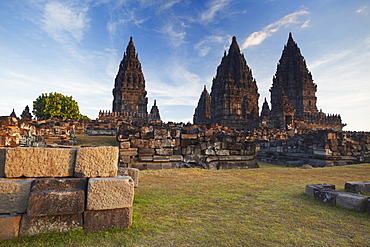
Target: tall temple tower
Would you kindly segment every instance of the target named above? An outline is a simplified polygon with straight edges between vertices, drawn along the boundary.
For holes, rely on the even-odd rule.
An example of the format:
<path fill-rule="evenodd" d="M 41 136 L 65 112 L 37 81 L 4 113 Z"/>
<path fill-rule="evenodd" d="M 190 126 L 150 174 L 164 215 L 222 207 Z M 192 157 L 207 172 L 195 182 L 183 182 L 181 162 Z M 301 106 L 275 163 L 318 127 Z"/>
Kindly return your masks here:
<path fill-rule="evenodd" d="M 259 118 L 259 108 L 258 103 L 259 95 L 256 82 L 252 75 L 252 71 L 247 64 L 243 54 L 241 54 L 240 49 L 235 36 L 234 36 L 227 55 L 225 52 L 220 64 L 217 69 L 217 73 L 213 81 L 211 92 L 211 122 L 231 127 L 240 128 L 246 128 L 246 123 L 250 123 Z"/>
<path fill-rule="evenodd" d="M 322 111 L 318 111 L 316 106 L 317 100 L 316 94 L 317 86 L 313 81 L 311 73 L 307 68 L 305 60 L 300 51 L 299 47 L 293 39 L 290 32 L 288 41 L 284 48 L 275 73 L 273 77 L 273 83 L 270 89 L 271 97 L 271 109 L 270 118 L 272 123 L 272 127 L 282 129 L 304 128 L 317 129 L 322 129 L 331 128 L 340 129 L 344 126 L 339 115 L 330 115 L 326 116 Z"/>
<path fill-rule="evenodd" d="M 271 103 L 273 112 L 278 105 L 281 109 L 281 104 L 283 93 L 288 99 L 288 103 L 292 105 L 295 109 L 295 116 L 299 117 L 304 115 L 304 113 L 314 113 L 318 112 L 316 105 L 317 98 L 316 97 L 317 86 L 313 81 L 311 73 L 307 68 L 305 60 L 300 51 L 299 47 L 293 39 L 291 33 L 289 33 L 288 41 L 283 50 L 282 55 L 279 61 L 275 75 L 273 79 L 273 84 L 270 90 L 271 94 Z"/>
<path fill-rule="evenodd" d="M 131 36 L 127 47 L 122 60 L 120 64 L 119 69 L 117 75 L 115 79 L 115 85 L 113 91 L 113 113 L 119 114 L 131 120 L 136 120 L 147 121 L 148 114 L 147 111 L 148 98 L 146 97 L 147 93 L 145 89 L 145 81 L 140 62 L 138 58 L 138 54 L 136 53 L 134 44 Z"/>
<path fill-rule="evenodd" d="M 210 122 L 211 116 L 211 109 L 210 111 L 211 103 L 211 98 L 206 88 L 206 86 L 204 86 L 204 88 L 203 92 L 202 92 L 193 116 L 193 123 L 196 124 L 206 124 Z"/>

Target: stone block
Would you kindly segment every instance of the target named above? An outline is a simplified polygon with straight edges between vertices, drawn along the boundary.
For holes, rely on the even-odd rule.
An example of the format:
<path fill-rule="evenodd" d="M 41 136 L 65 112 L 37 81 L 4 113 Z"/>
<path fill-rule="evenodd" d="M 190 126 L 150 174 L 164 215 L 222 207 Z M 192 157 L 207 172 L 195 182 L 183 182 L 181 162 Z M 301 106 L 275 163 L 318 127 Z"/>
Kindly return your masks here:
<path fill-rule="evenodd" d="M 62 215 L 54 216 L 49 216 L 31 217 L 25 213 L 22 217 L 21 222 L 19 234 L 21 236 L 33 235 L 37 235 L 42 233 L 55 232 L 65 232 L 70 231 L 77 228 L 82 227 L 83 223 L 83 215 L 81 214 Z"/>
<path fill-rule="evenodd" d="M 122 141 L 124 142 L 120 142 L 119 145 L 120 149 L 127 149 L 131 147 L 131 142 L 129 141 Z"/>
<path fill-rule="evenodd" d="M 69 191 L 41 191 L 31 192 L 29 196 L 28 203 L 27 213 L 30 217 L 39 216 L 50 216 L 57 215 L 76 214 L 84 212 L 85 200 L 85 192 L 82 190 L 71 190 Z"/>
<path fill-rule="evenodd" d="M 218 161 L 218 157 L 216 156 L 209 156 L 206 158 L 206 162 L 209 163 L 214 161 Z"/>
<path fill-rule="evenodd" d="M 90 178 L 88 184 L 87 197 L 86 210 L 102 210 L 122 208 L 128 207 L 132 207 L 133 200 L 134 194 L 134 183 L 132 178 L 127 176 L 120 176 L 113 178 Z"/>
<path fill-rule="evenodd" d="M 176 164 L 172 163 L 162 163 L 162 169 L 172 169 L 176 167 Z"/>
<path fill-rule="evenodd" d="M 0 148 L 0 177 L 5 177 L 5 174 L 4 170 L 5 166 L 5 162 L 6 158 L 5 159 L 6 154 L 6 150 L 8 150 L 4 148 Z"/>
<path fill-rule="evenodd" d="M 131 146 L 134 148 L 149 148 L 150 146 L 150 141 L 147 139 L 135 139 L 131 140 Z"/>
<path fill-rule="evenodd" d="M 6 177 L 10 178 L 25 177 L 29 177 L 33 178 L 40 177 L 68 177 L 73 176 L 74 166 L 76 154 L 76 149 L 41 148 L 34 148 L 30 147 L 26 148 L 22 147 L 17 148 L 7 149 L 6 155 L 5 172 Z"/>
<path fill-rule="evenodd" d="M 162 140 L 161 141 L 161 148 L 170 148 L 175 147 L 176 143 L 176 139 L 164 139 Z"/>
<path fill-rule="evenodd" d="M 154 139 L 166 139 L 171 137 L 169 131 L 167 129 L 163 128 L 156 128 L 154 131 Z"/>
<path fill-rule="evenodd" d="M 305 189 L 305 193 L 310 196 L 314 196 L 314 189 L 320 189 L 320 188 L 324 189 L 328 189 L 335 190 L 335 185 L 330 184 L 326 184 L 325 183 L 321 184 L 314 184 L 306 185 Z"/>
<path fill-rule="evenodd" d="M 147 169 L 162 169 L 162 164 L 160 163 L 148 163 L 147 165 Z"/>
<path fill-rule="evenodd" d="M 8 215 L 0 215 L 0 240 L 10 239 L 14 237 L 18 237 L 19 233 L 19 229 L 21 217 L 20 215 L 16 216 Z"/>
<path fill-rule="evenodd" d="M 133 168 L 119 168 L 118 173 L 119 176 L 130 176 L 133 180 L 135 189 L 136 187 L 137 189 L 139 182 L 139 169 Z"/>
<path fill-rule="evenodd" d="M 324 203 L 328 203 L 334 205 L 336 204 L 336 198 L 338 195 L 339 194 L 344 192 L 339 192 L 334 190 L 322 188 L 314 188 L 313 191 L 314 196 L 315 200 L 317 200 Z"/>
<path fill-rule="evenodd" d="M 156 156 L 157 155 L 161 155 L 166 156 L 166 155 L 170 156 L 173 155 L 173 149 L 171 148 L 157 148 L 159 149 L 155 149 Z"/>
<path fill-rule="evenodd" d="M 368 194 L 370 194 L 370 182 L 368 181 L 362 181 L 364 182 L 359 181 L 356 181 L 352 182 L 346 182 L 345 185 L 345 190 L 353 193 Z"/>
<path fill-rule="evenodd" d="M 197 139 L 198 138 L 198 134 L 182 134 L 181 137 L 181 139 Z"/>
<path fill-rule="evenodd" d="M 217 150 L 216 153 L 216 155 L 222 156 L 226 156 L 230 155 L 230 154 L 229 150 Z"/>
<path fill-rule="evenodd" d="M 5 214 L 16 213 L 20 214 L 26 212 L 27 208 L 28 197 L 33 179 L 10 179 L 0 178 L 0 214 Z"/>
<path fill-rule="evenodd" d="M 153 161 L 156 162 L 169 162 L 170 160 L 170 156 L 164 156 L 154 155 L 153 157 Z"/>
<path fill-rule="evenodd" d="M 108 210 L 90 211 L 84 211 L 84 227 L 85 231 L 90 232 L 94 232 L 104 230 L 108 230 L 114 227 L 121 228 L 126 228 L 132 226 L 132 207 L 126 208 Z"/>
<path fill-rule="evenodd" d="M 336 200 L 336 205 L 342 207 L 353 210 L 360 211 L 362 212 L 366 210 L 367 203 L 368 197 L 360 195 L 349 193 L 341 193 L 337 195 Z"/>
<path fill-rule="evenodd" d="M 79 148 L 77 152 L 76 162 L 75 169 L 75 177 L 89 177 L 87 178 L 96 177 L 116 177 L 118 169 L 118 147 L 95 147 Z"/>
<path fill-rule="evenodd" d="M 180 138 L 181 134 L 181 130 L 179 129 L 174 129 L 172 128 L 168 131 L 170 131 L 170 134 L 171 138 Z"/>
<path fill-rule="evenodd" d="M 139 158 L 138 156 L 139 161 L 144 162 L 152 162 L 153 160 L 153 156 L 147 156 L 139 155 Z"/>
<path fill-rule="evenodd" d="M 140 148 L 138 152 L 140 156 L 141 155 L 154 155 L 155 153 L 155 149 L 153 148 Z"/>
<path fill-rule="evenodd" d="M 173 162 L 179 161 L 183 161 L 183 156 L 181 155 L 173 155 L 169 157 L 170 161 L 175 161 Z"/>
<path fill-rule="evenodd" d="M 131 156 L 136 156 L 138 153 L 138 148 L 128 148 L 126 149 L 122 149 L 119 151 L 120 155 Z"/>
<path fill-rule="evenodd" d="M 60 178 L 58 179 L 36 179 L 32 181 L 31 186 L 31 192 L 42 191 L 60 191 L 77 190 L 81 190 L 86 191 L 87 187 L 87 180 L 84 178 Z"/>

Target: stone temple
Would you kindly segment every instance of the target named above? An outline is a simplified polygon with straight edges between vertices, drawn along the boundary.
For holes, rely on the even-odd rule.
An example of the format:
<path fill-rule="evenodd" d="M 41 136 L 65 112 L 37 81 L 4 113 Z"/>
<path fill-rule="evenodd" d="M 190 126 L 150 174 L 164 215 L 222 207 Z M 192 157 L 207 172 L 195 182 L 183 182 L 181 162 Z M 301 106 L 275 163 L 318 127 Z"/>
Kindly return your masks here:
<path fill-rule="evenodd" d="M 235 36 L 234 36 L 227 55 L 225 52 L 220 64 L 217 69 L 217 73 L 213 80 L 211 92 L 209 96 L 205 87 L 193 117 L 194 124 L 207 123 L 212 123 L 235 128 L 245 128 L 249 127 L 258 121 L 259 117 L 259 108 L 258 103 L 259 95 L 257 85 L 251 70 L 247 64 L 244 56 L 241 52 Z"/>
<path fill-rule="evenodd" d="M 275 73 L 272 86 L 270 90 L 271 96 L 271 111 L 266 98 L 263 104 L 260 116 L 258 104 L 259 97 L 258 88 L 255 80 L 252 75 L 252 71 L 247 65 L 243 54 L 241 54 L 235 37 L 233 37 L 228 54 L 225 53 L 220 64 L 217 69 L 217 74 L 213 81 L 211 94 L 209 95 L 205 87 L 202 93 L 195 111 L 193 118 L 194 124 L 208 123 L 212 123 L 245 130 L 252 130 L 258 127 L 262 127 L 271 129 L 300 130 L 319 130 L 324 129 L 341 130 L 346 125 L 342 123 L 340 115 L 329 115 L 317 110 L 317 99 L 316 94 L 317 90 L 317 86 L 313 81 L 312 74 L 308 69 L 305 61 L 296 42 L 294 41 L 291 33 L 289 33 L 288 41 L 284 48 Z"/>
<path fill-rule="evenodd" d="M 270 113 L 266 100 L 263 106 L 261 117 L 267 119 L 267 125 L 272 128 L 283 129 L 311 129 L 315 130 L 322 129 L 326 129 L 341 130 L 345 125 L 342 123 L 340 115 L 327 115 L 317 108 L 317 99 L 316 94 L 317 90 L 317 86 L 313 81 L 312 74 L 307 68 L 305 60 L 301 53 L 297 43 L 294 41 L 291 33 L 289 33 L 288 41 L 284 48 L 275 73 L 273 77 L 273 83 L 270 89 L 271 97 L 271 109 Z"/>
<path fill-rule="evenodd" d="M 131 36 L 122 60 L 119 66 L 119 69 L 115 80 L 113 92 L 113 106 L 112 113 L 103 113 L 106 115 L 118 116 L 123 118 L 128 121 L 138 121 L 142 122 L 153 121 L 160 121 L 160 117 L 158 108 L 155 103 L 152 109 L 152 114 L 148 114 L 147 109 L 148 100 L 147 96 L 147 92 L 145 88 L 145 80 L 140 61 L 139 61 L 132 38 Z"/>

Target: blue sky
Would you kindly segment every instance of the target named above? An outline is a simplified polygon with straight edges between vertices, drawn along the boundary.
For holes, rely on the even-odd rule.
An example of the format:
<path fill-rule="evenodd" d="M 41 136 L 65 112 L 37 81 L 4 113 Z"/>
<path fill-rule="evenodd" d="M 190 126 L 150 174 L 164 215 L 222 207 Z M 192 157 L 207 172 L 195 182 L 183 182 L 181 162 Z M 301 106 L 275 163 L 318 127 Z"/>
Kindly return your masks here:
<path fill-rule="evenodd" d="M 112 91 L 119 64 L 131 35 L 141 61 L 149 99 L 148 112 L 155 98 L 163 121 L 187 122 L 191 120 L 204 84 L 209 90 L 224 52 L 229 47 L 232 35 L 236 37 L 256 80 L 259 89 L 261 106 L 265 97 L 270 101 L 269 87 L 290 31 L 298 44 L 317 85 L 317 106 L 326 113 L 341 114 L 343 122 L 347 123 L 345 130 L 370 130 L 370 0 L 317 0 L 307 1 L 285 0 L 69 0 L 19 0 L 0 2 L 0 115 L 9 115 L 13 108 L 19 116 L 27 104 L 32 108 L 32 103 L 41 93 L 56 92 L 71 96 L 79 103 L 81 113 L 93 119 L 97 118 L 99 110 L 112 110 Z"/>

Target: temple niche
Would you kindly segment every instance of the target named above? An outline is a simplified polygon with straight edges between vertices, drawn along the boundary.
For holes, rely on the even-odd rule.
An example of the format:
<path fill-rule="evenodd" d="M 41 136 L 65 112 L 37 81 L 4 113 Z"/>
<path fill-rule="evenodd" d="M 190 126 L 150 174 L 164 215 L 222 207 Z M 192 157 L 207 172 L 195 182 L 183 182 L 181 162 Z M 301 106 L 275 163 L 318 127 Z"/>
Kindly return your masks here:
<path fill-rule="evenodd" d="M 194 124 L 203 123 L 213 123 L 239 129 L 251 129 L 259 120 L 259 108 L 258 103 L 259 95 L 256 82 L 252 75 L 252 71 L 247 64 L 243 54 L 241 54 L 240 49 L 235 36 L 234 35 L 228 53 L 225 52 L 220 65 L 218 66 L 216 75 L 213 80 L 210 96 L 208 98 L 206 88 L 203 92 L 201 96 L 193 118 Z"/>
<path fill-rule="evenodd" d="M 313 81 L 312 74 L 307 68 L 305 60 L 301 53 L 297 43 L 294 41 L 291 33 L 289 33 L 288 41 L 284 48 L 275 73 L 273 77 L 273 83 L 270 89 L 271 97 L 271 111 L 267 120 L 266 125 L 272 128 L 291 130 L 296 128 L 301 130 L 308 129 L 316 130 L 321 129 L 327 129 L 340 130 L 346 125 L 342 123 L 340 115 L 328 115 L 317 109 L 317 99 L 316 94 L 317 90 L 317 86 Z"/>

